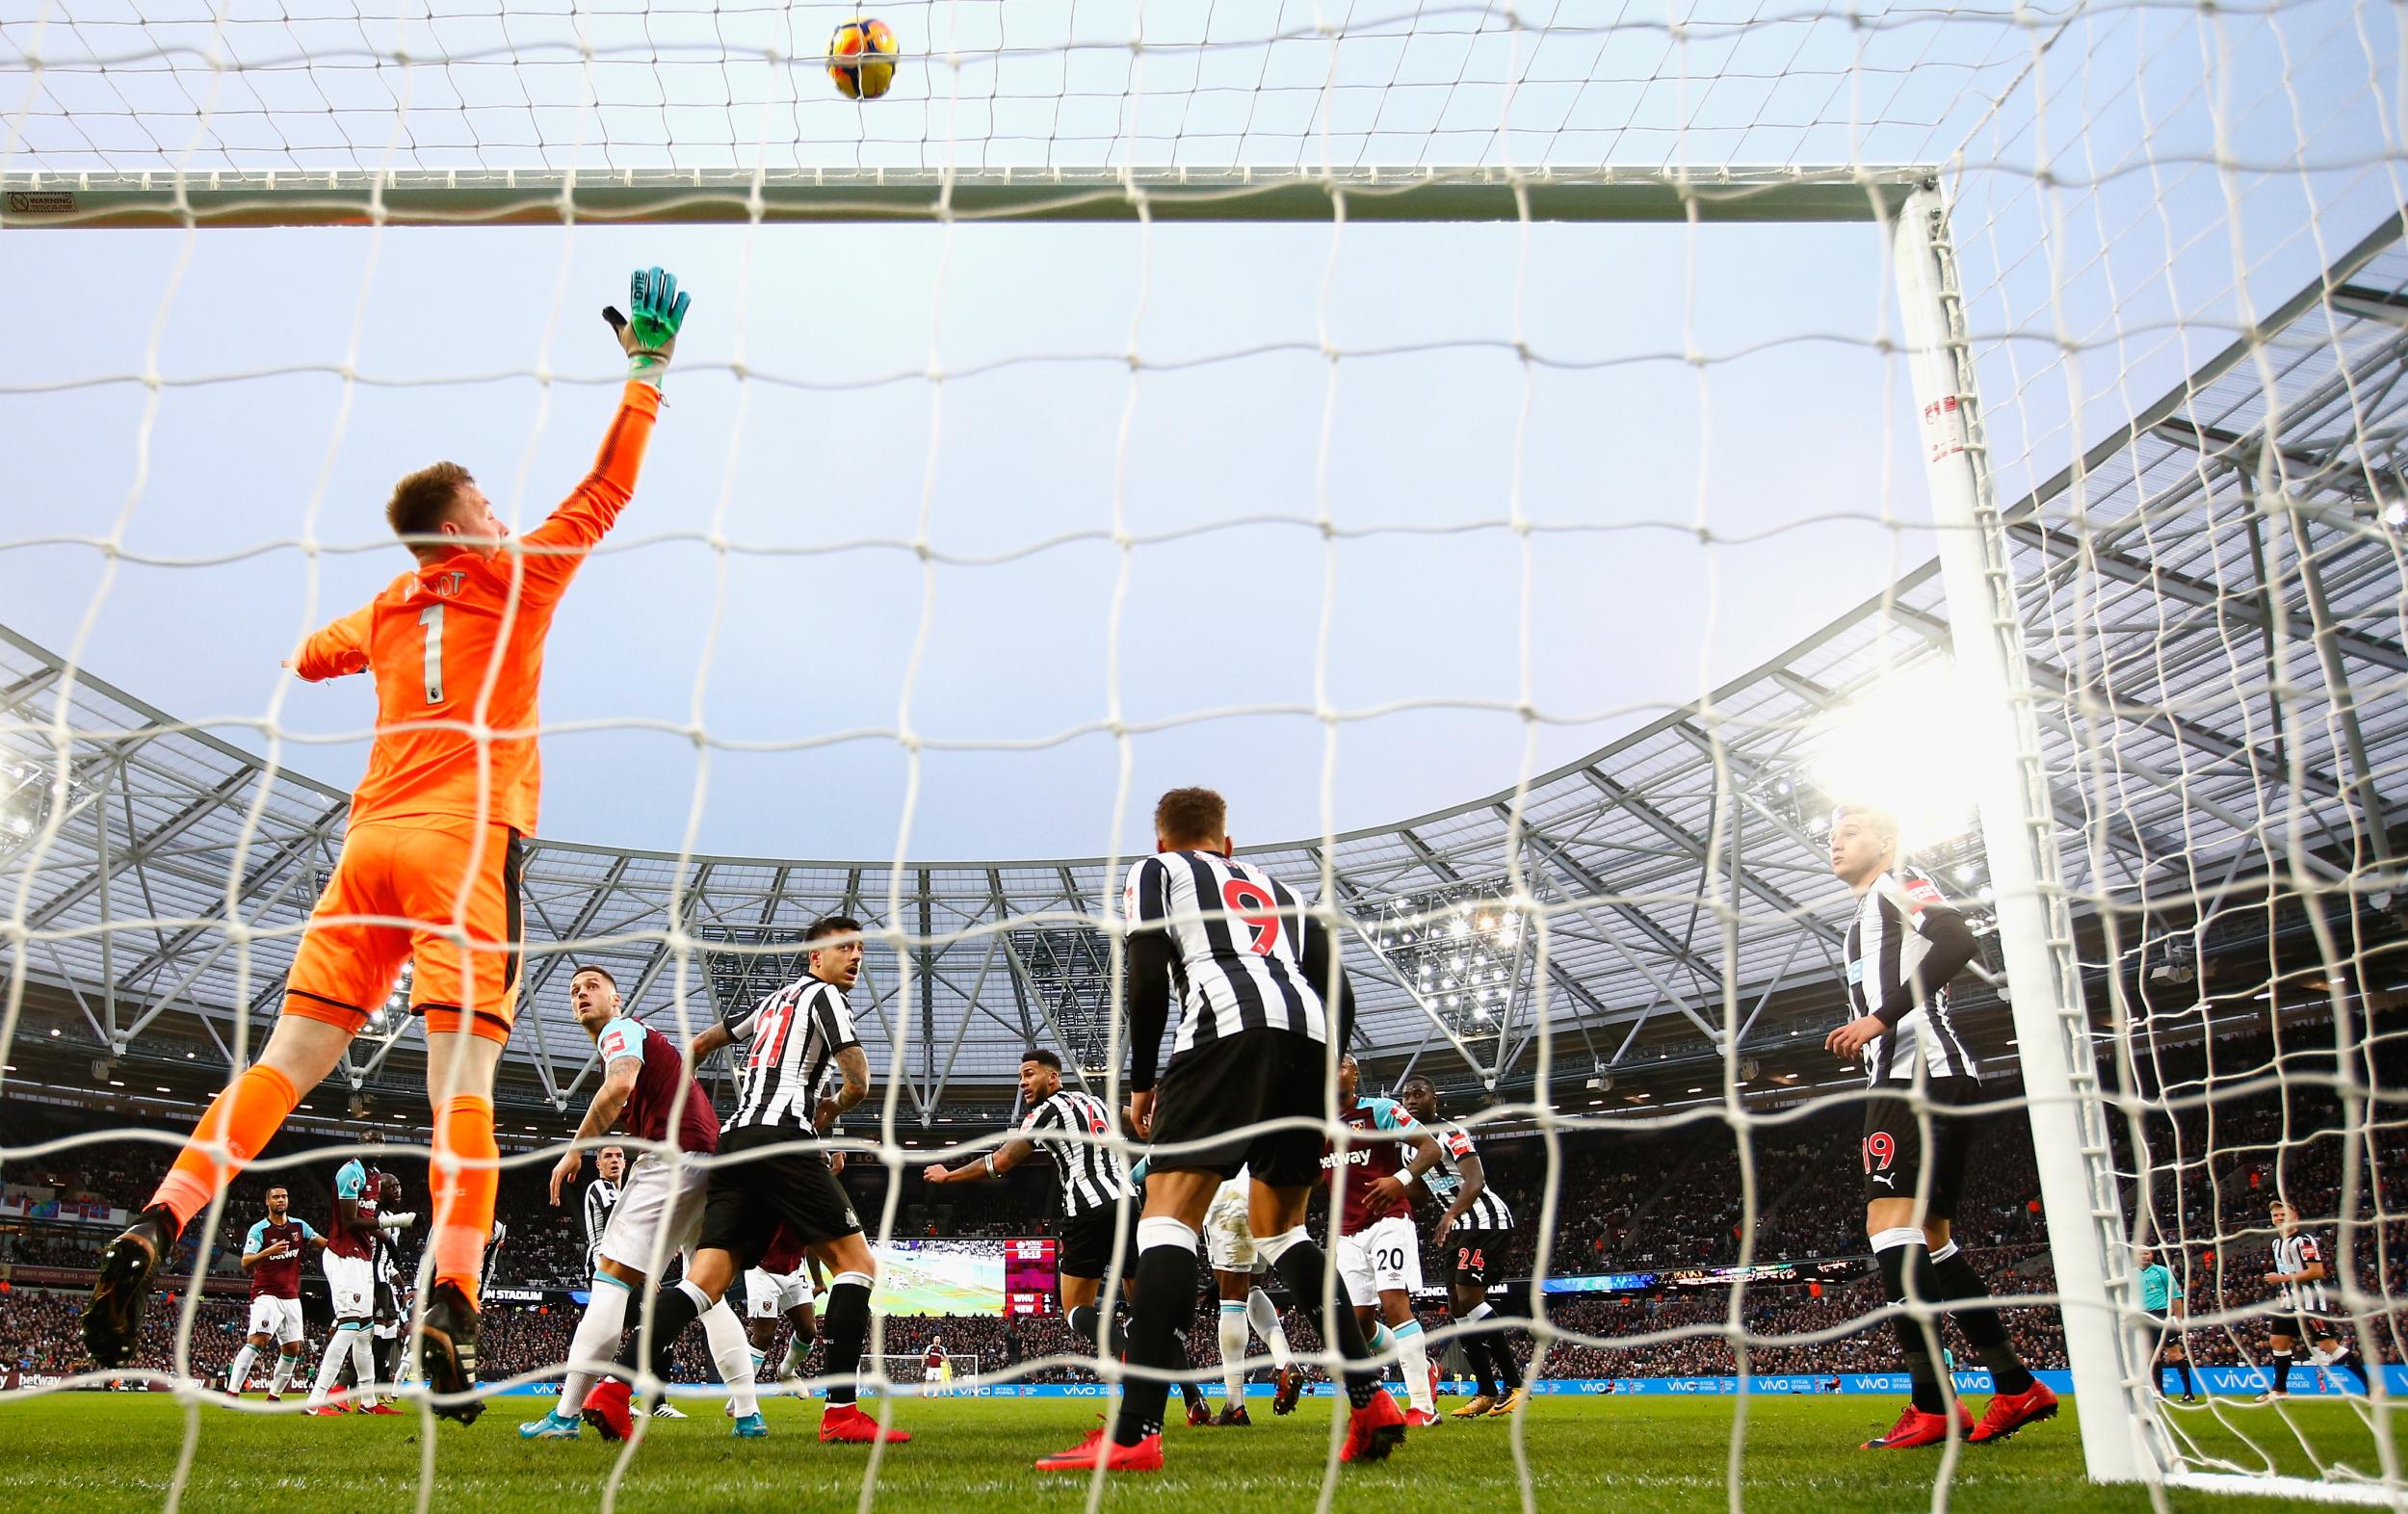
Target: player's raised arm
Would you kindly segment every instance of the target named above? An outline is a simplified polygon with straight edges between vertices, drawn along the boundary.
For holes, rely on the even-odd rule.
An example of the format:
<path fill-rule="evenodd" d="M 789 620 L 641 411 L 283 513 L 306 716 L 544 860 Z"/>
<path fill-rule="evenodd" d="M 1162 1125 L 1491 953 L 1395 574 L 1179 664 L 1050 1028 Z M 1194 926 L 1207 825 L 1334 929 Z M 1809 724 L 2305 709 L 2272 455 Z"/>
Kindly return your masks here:
<path fill-rule="evenodd" d="M 303 680 L 317 682 L 364 671 L 370 666 L 369 637 L 374 606 L 366 606 L 332 622 L 308 637 L 286 664 Z"/>
<path fill-rule="evenodd" d="M 522 539 L 524 593 L 539 603 L 563 592 L 589 552 L 603 537 L 632 497 L 662 400 L 662 385 L 692 297 L 679 291 L 675 277 L 654 267 L 631 274 L 629 316 L 608 306 L 603 313 L 629 359 L 629 374 L 618 408 L 597 453 L 593 468 L 556 510 Z"/>

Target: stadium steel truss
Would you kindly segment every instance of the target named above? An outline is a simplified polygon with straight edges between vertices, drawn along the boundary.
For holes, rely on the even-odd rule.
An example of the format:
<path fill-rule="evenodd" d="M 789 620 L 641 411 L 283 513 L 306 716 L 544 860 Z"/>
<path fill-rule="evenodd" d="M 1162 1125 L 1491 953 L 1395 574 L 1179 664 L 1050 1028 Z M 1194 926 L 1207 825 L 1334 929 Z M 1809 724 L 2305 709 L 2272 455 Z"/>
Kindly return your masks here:
<path fill-rule="evenodd" d="M 2403 430 L 2408 410 L 2408 258 L 2396 221 L 2007 511 L 2063 856 L 2091 979 L 2104 988 L 2195 972 L 2200 942 L 2248 945 L 2262 987 L 2313 905 L 2353 952 L 2397 935 L 2395 820 L 2408 752 L 2408 650 L 2402 650 Z M 1338 905 L 1376 1083 L 1417 1067 L 1448 1086 L 1529 1099 L 1547 1057 L 1545 1098 L 1579 1113 L 1659 1109 L 1723 1095 L 1719 1067 L 1768 1096 L 1831 1074 L 1827 1057 L 1804 1071 L 1835 1011 L 1846 896 L 1829 875 L 1811 752 L 1815 732 L 1874 683 L 1944 658 L 1948 627 L 1934 563 L 1698 704 L 1652 720 L 1574 765 L 1457 807 L 1333 838 L 1246 848 L 1248 859 Z M 245 1012 L 256 1046 L 300 929 L 344 838 L 345 794 L 264 763 L 0 629 L 0 933 L 19 1015 L 9 1057 L 13 1091 L 134 1083 L 186 1104 L 222 1081 Z M 545 837 L 527 855 L 525 1004 L 500 1091 L 517 1130 L 581 1106 L 596 1067 L 565 1002 L 567 954 L 610 965 L 641 1018 L 693 1025 L 795 973 L 803 925 L 831 910 L 859 914 L 877 930 L 857 1005 L 872 1066 L 911 1126 L 999 1118 L 1023 1046 L 1057 1045 L 1092 1077 L 1113 1057 L 1108 860 L 855 863 L 611 850 Z M 389 1008 L 336 1075 L 416 1117 L 414 1023 Z M 1976 839 L 1923 859 L 1970 901 L 1982 897 Z M 1975 992 L 1967 1012 L 2003 1016 L 1995 996 Z"/>

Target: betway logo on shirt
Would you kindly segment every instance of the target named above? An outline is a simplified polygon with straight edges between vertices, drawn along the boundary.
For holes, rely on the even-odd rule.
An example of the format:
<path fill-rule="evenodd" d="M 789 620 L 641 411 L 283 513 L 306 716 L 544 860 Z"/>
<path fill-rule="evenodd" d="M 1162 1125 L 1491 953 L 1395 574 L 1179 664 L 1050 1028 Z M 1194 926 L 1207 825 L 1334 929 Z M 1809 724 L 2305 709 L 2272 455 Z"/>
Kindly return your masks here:
<path fill-rule="evenodd" d="M 1371 1151 L 1367 1148 L 1351 1148 L 1346 1153 L 1345 1162 L 1349 1166 L 1367 1165 L 1371 1159 Z M 1336 1162 L 1335 1154 L 1325 1153 L 1321 1160 L 1321 1165 L 1324 1168 L 1334 1168 Z"/>

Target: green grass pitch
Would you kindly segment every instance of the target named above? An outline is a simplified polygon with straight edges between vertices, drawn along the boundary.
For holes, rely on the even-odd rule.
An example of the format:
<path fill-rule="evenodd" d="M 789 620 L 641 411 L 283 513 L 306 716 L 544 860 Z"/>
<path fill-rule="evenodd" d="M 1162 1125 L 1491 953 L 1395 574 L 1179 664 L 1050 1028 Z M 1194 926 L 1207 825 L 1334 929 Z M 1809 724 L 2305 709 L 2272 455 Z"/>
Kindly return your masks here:
<path fill-rule="evenodd" d="M 401 1514 L 414 1508 L 423 1450 L 420 1419 L 261 1417 L 210 1407 L 198 1413 L 199 1444 L 181 1508 L 195 1514 Z M 1724 1474 L 1734 1411 L 1727 1399 L 1537 1399 L 1524 1425 L 1537 1508 L 1621 1514 L 1729 1508 Z M 818 1444 L 816 1403 L 769 1401 L 770 1440 L 733 1441 L 714 1400 L 700 1399 L 687 1422 L 656 1422 L 629 1469 L 616 1506 L 632 1514 L 855 1511 L 869 1449 Z M 185 1431 L 186 1410 L 166 1396 L 77 1394 L 0 1403 L 0 1511 L 146 1514 L 163 1508 Z M 896 1421 L 920 1438 L 884 1453 L 875 1503 L 879 1510 L 1053 1514 L 1084 1508 L 1084 1479 L 1039 1477 L 1029 1461 L 1075 1441 L 1098 1413 L 1092 1400 L 902 1400 Z M 1852 1447 L 1883 1428 L 1897 1406 L 1883 1397 L 1753 1399 L 1741 1470 L 1748 1507 L 1829 1514 L 1931 1508 L 1938 1453 L 1863 1453 Z M 1252 1429 L 1170 1429 L 1164 1475 L 1115 1479 L 1104 1507 L 1205 1514 L 1312 1508 L 1319 1486 L 1330 1401 L 1309 1398 L 1295 1416 L 1279 1421 L 1257 1399 Z M 595 1508 L 617 1450 L 589 1432 L 576 1443 L 520 1443 L 514 1424 L 540 1412 L 542 1398 L 498 1399 L 475 1427 L 441 1426 L 431 1509 L 467 1514 L 562 1514 Z M 1334 1508 L 1378 1514 L 1416 1509 L 1479 1514 L 1521 1507 L 1508 1423 L 1484 1421 L 1418 1432 L 1387 1465 L 1341 1469 Z M 2149 1509 L 2141 1491 L 2086 1485 L 2070 1404 L 2066 1414 L 1998 1448 L 1962 1449 L 1948 1506 L 1962 1513 Z M 2367 1424 L 2345 1404 L 2306 1403 L 2291 1409 L 2296 1435 L 2265 1410 L 2236 1410 L 2238 1422 L 2285 1473 L 2313 1474 L 2302 1437 L 2320 1455 L 2372 1474 L 2379 1465 Z M 2266 1511 L 2314 1505 L 2175 1493 L 2173 1509 Z M 2184 1425 L 2234 1460 L 2258 1463 L 2238 1438 L 2188 1414 Z"/>

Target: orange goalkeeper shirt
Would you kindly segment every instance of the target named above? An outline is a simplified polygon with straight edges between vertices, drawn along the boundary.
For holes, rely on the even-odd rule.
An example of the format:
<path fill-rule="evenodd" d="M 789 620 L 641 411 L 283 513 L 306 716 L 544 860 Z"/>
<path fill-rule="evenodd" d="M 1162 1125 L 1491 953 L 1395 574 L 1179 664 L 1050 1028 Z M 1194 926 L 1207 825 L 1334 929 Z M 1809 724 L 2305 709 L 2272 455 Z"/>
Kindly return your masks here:
<path fill-rule="evenodd" d="M 660 405 L 659 390 L 631 380 L 589 475 L 546 520 L 489 559 L 465 549 L 423 562 L 392 582 L 373 602 L 307 638 L 293 665 L 301 677 L 314 682 L 372 669 L 378 694 L 377 729 L 367 772 L 353 796 L 350 823 L 421 815 L 461 817 L 506 824 L 525 835 L 535 831 L 540 786 L 537 698 L 545 642 L 557 603 L 589 552 L 601 540 L 633 492 Z"/>

